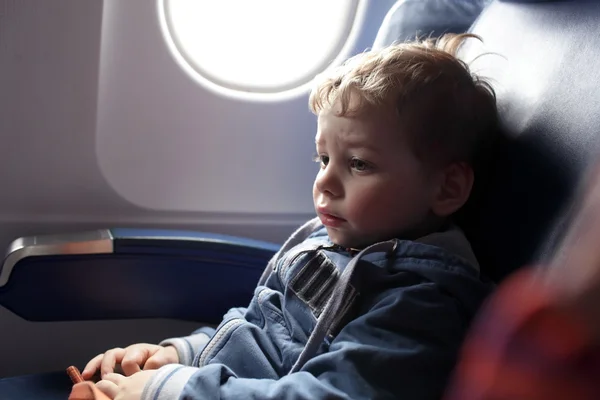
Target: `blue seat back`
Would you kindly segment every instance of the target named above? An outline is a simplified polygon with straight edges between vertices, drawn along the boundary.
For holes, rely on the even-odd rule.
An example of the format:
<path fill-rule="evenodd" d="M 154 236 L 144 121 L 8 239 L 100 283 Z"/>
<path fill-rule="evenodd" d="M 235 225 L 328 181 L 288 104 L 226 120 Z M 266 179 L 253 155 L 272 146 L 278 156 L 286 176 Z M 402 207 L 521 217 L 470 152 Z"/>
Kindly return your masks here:
<path fill-rule="evenodd" d="M 600 1 L 502 1 L 496 0 L 485 9 L 471 30 L 484 39 L 483 49 L 475 40 L 464 46 L 461 57 L 468 63 L 484 49 L 498 54 L 481 57 L 471 64 L 474 70 L 488 76 L 496 89 L 503 137 L 485 187 L 464 214 L 462 222 L 484 269 L 498 280 L 521 266 L 542 261 L 553 254 L 564 233 L 573 209 L 574 195 L 581 179 L 597 157 L 600 133 L 600 93 L 597 89 L 600 82 L 600 73 L 597 68 L 600 62 Z"/>

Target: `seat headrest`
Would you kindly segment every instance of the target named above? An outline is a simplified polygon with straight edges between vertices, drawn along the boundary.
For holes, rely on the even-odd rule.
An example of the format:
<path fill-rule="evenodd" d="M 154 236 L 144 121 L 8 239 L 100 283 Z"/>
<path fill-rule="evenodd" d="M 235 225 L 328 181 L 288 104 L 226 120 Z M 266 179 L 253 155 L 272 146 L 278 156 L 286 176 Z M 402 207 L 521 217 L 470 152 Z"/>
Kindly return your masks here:
<path fill-rule="evenodd" d="M 468 30 L 482 10 L 492 0 L 449 1 L 445 0 L 398 0 L 387 14 L 379 30 L 373 46 L 376 49 L 390 45 L 396 42 L 402 42 L 424 36 L 437 37 L 445 33 L 462 33 Z"/>
<path fill-rule="evenodd" d="M 500 146 L 488 181 L 489 187 L 466 213 L 463 225 L 484 270 L 497 280 L 523 265 L 534 263 L 550 255 L 561 238 L 568 220 L 575 189 L 591 163 L 596 160 L 600 133 L 600 73 L 597 67 L 600 63 L 600 3 L 593 1 L 510 2 L 496 0 L 484 10 L 471 30 L 485 41 L 482 47 L 476 40 L 468 40 L 461 52 L 461 58 L 468 63 L 485 50 L 499 54 L 479 57 L 471 66 L 472 70 L 490 78 L 497 95 L 503 142 Z"/>

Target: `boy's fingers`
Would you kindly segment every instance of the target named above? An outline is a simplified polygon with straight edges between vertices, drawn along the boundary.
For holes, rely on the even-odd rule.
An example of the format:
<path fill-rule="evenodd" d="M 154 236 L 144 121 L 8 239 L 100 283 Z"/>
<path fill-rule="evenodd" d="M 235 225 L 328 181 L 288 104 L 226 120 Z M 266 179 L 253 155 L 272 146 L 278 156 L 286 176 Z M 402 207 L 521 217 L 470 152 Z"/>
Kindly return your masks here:
<path fill-rule="evenodd" d="M 114 373 L 108 373 L 103 379 L 103 380 L 112 382 L 118 386 L 121 384 L 126 377 L 120 374 Z"/>
<path fill-rule="evenodd" d="M 121 367 L 125 375 L 128 376 L 133 375 L 141 370 L 140 366 L 144 365 L 149 355 L 147 349 L 137 348 L 134 347 L 126 352 L 121 362 Z"/>
<path fill-rule="evenodd" d="M 125 353 L 125 350 L 121 348 L 116 348 L 106 352 L 103 357 L 101 361 L 101 365 L 100 369 L 102 378 L 107 374 L 114 372 L 114 369 L 117 363 L 120 363 Z"/>
<path fill-rule="evenodd" d="M 162 351 L 158 351 L 152 356 L 148 359 L 144 365 L 144 370 L 152 370 L 160 368 L 162 366 L 167 364 L 167 361 L 165 355 Z"/>
<path fill-rule="evenodd" d="M 91 378 L 94 374 L 100 367 L 102 360 L 104 356 L 104 353 L 98 355 L 88 362 L 81 374 L 83 378 L 87 380 L 87 379 Z"/>
<path fill-rule="evenodd" d="M 165 365 L 173 363 L 177 363 L 179 360 L 176 349 L 172 346 L 168 346 L 160 349 L 153 354 L 146 362 L 143 369 L 146 370 L 152 370 L 157 369 Z"/>
<path fill-rule="evenodd" d="M 96 383 L 96 387 L 102 392 L 107 395 L 110 399 L 114 399 L 118 393 L 118 385 L 115 383 L 109 380 L 102 380 Z"/>

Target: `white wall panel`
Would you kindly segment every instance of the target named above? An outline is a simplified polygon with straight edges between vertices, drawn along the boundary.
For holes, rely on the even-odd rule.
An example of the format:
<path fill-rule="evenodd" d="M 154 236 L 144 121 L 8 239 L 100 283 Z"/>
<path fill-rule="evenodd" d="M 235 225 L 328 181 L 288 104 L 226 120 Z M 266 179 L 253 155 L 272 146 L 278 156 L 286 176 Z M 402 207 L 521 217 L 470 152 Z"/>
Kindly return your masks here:
<path fill-rule="evenodd" d="M 144 0 L 116 1 L 105 1 L 100 71 L 97 135 L 97 153 L 101 169 L 107 180 L 118 193 L 134 204 L 151 209 L 186 211 L 281 214 L 313 212 L 311 188 L 317 166 L 310 161 L 314 149 L 315 117 L 307 110 L 308 88 L 284 99 L 239 98 L 210 90 L 190 77 L 171 54 L 159 25 L 158 8 L 155 3 Z M 306 29 L 315 30 L 315 26 L 306 23 Z M 241 56 L 238 62 L 243 66 L 245 61 Z M 351 42 L 357 42 L 354 33 Z M 233 45 L 228 51 L 236 52 Z M 223 25 L 230 21 L 224 17 Z"/>
<path fill-rule="evenodd" d="M 276 102 L 234 99 L 203 88 L 177 64 L 165 46 L 158 23 L 155 0 L 0 0 L 0 249 L 5 249 L 14 238 L 27 235 L 76 231 L 115 226 L 195 229 L 281 242 L 295 226 L 312 215 L 310 188 L 316 167 L 310 160 L 316 119 L 307 111 L 307 93 Z M 68 362 L 80 363 L 93 352 L 140 338 L 140 326 L 144 331 L 142 339 L 152 341 L 170 334 L 187 332 L 191 325 L 171 321 L 115 322 L 31 324 L 0 308 L 0 325 L 11 329 L 0 329 L 2 364 L 0 376 L 64 368 Z M 365 18 L 351 51 L 360 51 L 370 46 L 392 0 L 369 0 Z M 75 345 L 67 350 L 38 343 L 28 347 L 37 337 L 64 344 L 85 336 L 92 342 L 85 346 Z"/>

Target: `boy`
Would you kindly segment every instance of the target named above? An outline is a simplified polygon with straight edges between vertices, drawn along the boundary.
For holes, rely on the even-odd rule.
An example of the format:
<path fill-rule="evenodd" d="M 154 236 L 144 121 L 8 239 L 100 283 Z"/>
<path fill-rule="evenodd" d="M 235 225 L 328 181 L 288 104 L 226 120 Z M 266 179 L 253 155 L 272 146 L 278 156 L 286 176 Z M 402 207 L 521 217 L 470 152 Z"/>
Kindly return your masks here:
<path fill-rule="evenodd" d="M 470 73 L 467 67 L 453 56 L 461 42 L 471 35 L 447 36 L 440 40 L 401 44 L 354 56 L 342 66 L 319 77 L 309 99 L 312 111 L 318 116 L 315 160 L 321 164 L 312 191 L 317 216 L 293 234 L 269 263 L 248 307 L 229 310 L 216 332 L 205 327 L 188 337 L 166 340 L 159 345 L 139 344 L 123 349 L 113 349 L 92 359 L 82 373 L 87 380 L 100 368 L 102 379 L 96 386 L 115 399 L 281 399 L 369 399 L 382 398 L 429 399 L 440 398 L 470 320 L 493 286 L 481 279 L 477 262 L 465 237 L 449 220 L 469 198 L 478 162 L 487 147 L 496 124 L 495 96 L 491 88 Z M 116 363 L 120 363 L 125 375 L 112 373 Z"/>

